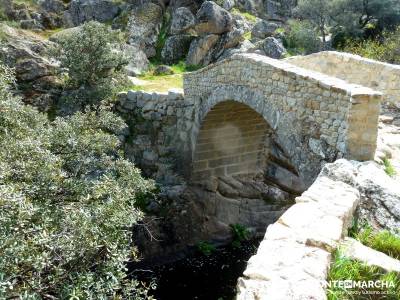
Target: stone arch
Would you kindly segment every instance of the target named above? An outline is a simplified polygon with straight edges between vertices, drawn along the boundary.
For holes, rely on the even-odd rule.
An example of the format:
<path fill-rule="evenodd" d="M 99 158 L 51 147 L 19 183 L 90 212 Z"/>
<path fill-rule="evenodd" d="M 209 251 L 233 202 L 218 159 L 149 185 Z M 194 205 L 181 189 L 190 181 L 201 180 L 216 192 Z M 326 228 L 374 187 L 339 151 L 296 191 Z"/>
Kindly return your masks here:
<path fill-rule="evenodd" d="M 247 105 L 234 101 L 230 100 L 220 102 L 211 108 L 203 119 L 199 132 L 197 136 L 197 141 L 193 159 L 193 174 L 192 179 L 197 180 L 206 179 L 212 176 L 227 176 L 241 174 L 253 174 L 262 173 L 266 163 L 266 159 L 268 155 L 269 141 L 272 130 L 262 116 Z"/>
<path fill-rule="evenodd" d="M 212 91 L 208 98 L 202 101 L 198 112 L 195 116 L 196 120 L 192 135 L 192 160 L 191 179 L 195 181 L 205 179 L 211 176 L 228 176 L 242 174 L 254 175 L 262 174 L 268 177 L 272 182 L 289 191 L 301 192 L 305 187 L 303 181 L 300 177 L 297 167 L 291 161 L 293 154 L 284 147 L 291 144 L 299 134 L 293 131 L 292 137 L 285 132 L 280 130 L 282 121 L 287 122 L 273 106 L 269 106 L 263 95 L 257 91 L 243 86 L 220 86 Z"/>

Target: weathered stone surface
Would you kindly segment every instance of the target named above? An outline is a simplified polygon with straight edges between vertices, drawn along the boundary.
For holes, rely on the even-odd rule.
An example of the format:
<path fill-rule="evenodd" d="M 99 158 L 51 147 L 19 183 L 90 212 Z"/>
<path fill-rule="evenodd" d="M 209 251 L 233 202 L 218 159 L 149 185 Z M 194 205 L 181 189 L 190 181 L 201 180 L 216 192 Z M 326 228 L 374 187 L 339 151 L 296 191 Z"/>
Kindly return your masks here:
<path fill-rule="evenodd" d="M 190 29 L 194 27 L 195 23 L 195 17 L 189 9 L 185 7 L 181 7 L 173 11 L 171 24 L 170 29 L 170 34 L 174 35 L 179 34 L 185 33 Z"/>
<path fill-rule="evenodd" d="M 265 13 L 264 2 L 263 0 L 237 0 L 236 5 L 237 7 L 243 11 L 245 11 L 250 13 L 253 15 L 261 17 L 265 17 Z"/>
<path fill-rule="evenodd" d="M 210 55 L 213 48 L 218 41 L 220 37 L 214 34 L 210 34 L 203 37 L 200 37 L 192 41 L 189 50 L 186 60 L 187 65 L 206 65 L 212 61 Z"/>
<path fill-rule="evenodd" d="M 182 7 L 188 8 L 193 14 L 197 14 L 196 13 L 200 7 L 203 1 L 201 0 L 171 0 L 169 4 L 171 11 L 174 11 Z"/>
<path fill-rule="evenodd" d="M 195 29 L 198 34 L 221 34 L 229 31 L 232 29 L 233 23 L 232 17 L 228 11 L 219 6 L 214 2 L 209 1 L 205 1 L 200 8 L 196 15 L 196 24 Z"/>
<path fill-rule="evenodd" d="M 56 76 L 58 69 L 58 63 L 50 58 L 48 54 L 53 43 L 40 38 L 36 35 L 4 25 L 0 25 L 0 30 L 4 35 L 4 39 L 0 47 L 0 56 L 5 64 L 11 67 L 15 68 L 16 77 L 25 102 L 35 105 L 42 110 L 47 110 L 55 99 L 59 96 L 60 88 L 60 83 Z"/>
<path fill-rule="evenodd" d="M 361 163 L 353 161 L 351 162 L 343 160 L 339 160 L 335 164 L 326 166 L 322 172 L 328 175 L 336 180 L 340 180 L 359 189 L 362 196 L 362 200 L 357 211 L 358 217 L 377 229 L 387 229 L 393 231 L 400 227 L 400 189 L 398 183 L 390 177 L 374 162 L 369 162 Z"/>
<path fill-rule="evenodd" d="M 129 43 L 137 47 L 143 51 L 148 58 L 152 57 L 156 55 L 156 51 L 155 47 L 162 22 L 163 16 L 163 10 L 161 6 L 150 2 L 148 2 L 138 6 L 133 9 L 129 19 L 127 28 L 129 36 Z"/>
<path fill-rule="evenodd" d="M 58 14 L 62 13 L 65 9 L 66 8 L 65 5 L 62 1 L 58 0 L 41 0 L 37 3 L 40 5 L 40 8 L 48 12 L 54 13 L 58 13 Z"/>
<path fill-rule="evenodd" d="M 225 0 L 223 3 L 222 7 L 228 11 L 229 11 L 234 8 L 235 4 L 235 0 Z"/>
<path fill-rule="evenodd" d="M 264 51 L 265 55 L 272 58 L 279 59 L 285 56 L 286 52 L 286 50 L 283 46 L 281 42 L 277 39 L 273 37 L 267 37 L 262 43 L 262 50 Z"/>
<path fill-rule="evenodd" d="M 68 11 L 65 13 L 69 15 L 65 17 L 72 21 L 73 26 L 77 26 L 83 23 L 88 21 L 95 20 L 101 22 L 105 22 L 110 21 L 117 16 L 120 11 L 118 4 L 112 1 L 106 0 L 72 0 L 69 7 Z"/>
<path fill-rule="evenodd" d="M 276 23 L 270 22 L 263 20 L 259 20 L 254 26 L 251 31 L 252 38 L 259 39 L 264 39 L 268 37 L 274 36 L 274 35 L 276 31 L 279 27 Z"/>
<path fill-rule="evenodd" d="M 161 53 L 162 60 L 166 63 L 170 64 L 175 63 L 184 58 L 188 52 L 192 41 L 193 37 L 189 35 L 175 35 L 167 38 L 165 44 Z"/>
<path fill-rule="evenodd" d="M 345 256 L 351 259 L 357 260 L 369 266 L 373 266 L 382 268 L 388 272 L 400 272 L 400 261 L 393 258 L 383 253 L 370 248 L 362 244 L 358 241 L 351 238 L 345 238 L 341 246 L 341 253 Z"/>
<path fill-rule="evenodd" d="M 124 47 L 124 51 L 126 56 L 128 60 L 128 64 L 124 67 L 126 71 L 129 76 L 136 76 L 140 75 L 145 72 L 148 71 L 150 62 L 147 58 L 146 54 L 140 49 L 134 46 L 130 45 L 125 45 Z"/>

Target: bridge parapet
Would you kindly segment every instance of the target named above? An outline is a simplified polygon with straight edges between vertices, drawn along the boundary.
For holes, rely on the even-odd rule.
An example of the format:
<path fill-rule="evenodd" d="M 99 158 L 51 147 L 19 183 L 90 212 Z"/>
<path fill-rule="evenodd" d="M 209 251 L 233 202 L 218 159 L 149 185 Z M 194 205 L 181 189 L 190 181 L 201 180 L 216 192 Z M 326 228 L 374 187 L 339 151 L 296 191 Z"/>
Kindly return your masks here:
<path fill-rule="evenodd" d="M 347 53 L 332 51 L 325 51 L 305 56 L 297 56 L 286 59 L 288 62 L 297 66 L 312 70 L 342 79 L 348 82 L 358 84 L 378 90 L 383 92 L 383 101 L 389 104 L 400 108 L 400 66 L 377 61 L 375 60 L 364 58 L 360 56 Z"/>

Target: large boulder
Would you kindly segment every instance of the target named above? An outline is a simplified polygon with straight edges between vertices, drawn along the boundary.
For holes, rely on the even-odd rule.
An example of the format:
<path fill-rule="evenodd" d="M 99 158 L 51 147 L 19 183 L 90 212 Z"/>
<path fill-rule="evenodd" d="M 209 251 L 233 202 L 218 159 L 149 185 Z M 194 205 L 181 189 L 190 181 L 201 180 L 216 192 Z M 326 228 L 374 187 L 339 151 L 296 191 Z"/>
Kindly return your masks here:
<path fill-rule="evenodd" d="M 175 63 L 184 58 L 188 52 L 193 37 L 189 35 L 185 35 L 176 35 L 168 37 L 162 50 L 161 55 L 163 62 L 170 64 Z"/>
<path fill-rule="evenodd" d="M 194 27 L 195 23 L 195 17 L 189 9 L 184 7 L 181 7 L 174 11 L 172 15 L 172 19 L 170 29 L 170 33 L 173 35 L 184 33 L 186 32 L 193 27 Z"/>
<path fill-rule="evenodd" d="M 320 176 L 326 176 L 333 180 L 344 182 L 358 189 L 361 195 L 361 200 L 357 212 L 357 214 L 361 225 L 364 222 L 369 224 L 373 227 L 378 230 L 386 229 L 395 232 L 400 228 L 400 187 L 397 181 L 388 176 L 380 166 L 374 162 L 358 162 L 341 159 L 332 164 L 327 164 L 323 169 Z"/>
<path fill-rule="evenodd" d="M 144 52 L 148 58 L 156 56 L 156 45 L 159 33 L 162 25 L 163 15 L 163 10 L 161 6 L 153 3 L 144 3 L 144 4 L 134 8 L 129 19 L 127 28 L 129 37 L 129 43 L 140 49 L 144 51 Z"/>
<path fill-rule="evenodd" d="M 221 34 L 232 30 L 233 24 L 233 20 L 231 14 L 226 10 L 219 6 L 214 2 L 209 1 L 205 1 L 200 8 L 196 15 L 196 32 L 201 35 L 208 34 Z"/>
<path fill-rule="evenodd" d="M 5 64 L 15 69 L 18 87 L 22 94 L 22 99 L 27 103 L 33 104 L 42 110 L 48 110 L 58 96 L 60 91 L 60 82 L 57 77 L 59 70 L 58 63 L 50 58 L 48 54 L 54 43 L 45 40 L 36 35 L 4 25 L 0 24 L 0 32 L 2 32 L 3 37 L 0 48 L 0 57 Z"/>
<path fill-rule="evenodd" d="M 191 43 L 189 51 L 186 60 L 186 65 L 206 65 L 210 63 L 211 59 L 210 55 L 213 48 L 217 43 L 220 37 L 215 34 L 210 34 L 196 39 Z"/>
<path fill-rule="evenodd" d="M 279 27 L 276 23 L 270 22 L 264 20 L 260 20 L 253 27 L 251 32 L 252 38 L 257 39 L 264 39 L 268 37 L 274 36 L 276 31 Z"/>
<path fill-rule="evenodd" d="M 187 63 L 191 65 L 207 65 L 220 59 L 220 57 L 224 57 L 226 52 L 233 48 L 237 47 L 244 39 L 243 35 L 243 31 L 235 28 L 231 31 L 220 35 L 209 35 L 202 37 L 200 37 L 193 41 L 190 46 L 189 53 L 187 57 Z"/>
<path fill-rule="evenodd" d="M 109 0 L 72 0 L 72 1 L 68 10 L 65 14 L 65 23 L 70 23 L 70 26 L 77 26 L 83 23 L 88 21 L 95 20 L 101 22 L 105 22 L 110 21 L 118 15 L 120 11 L 119 5 L 113 1 Z"/>
<path fill-rule="evenodd" d="M 125 70 L 128 76 L 136 76 L 140 75 L 149 70 L 149 67 L 150 63 L 146 55 L 142 50 L 137 48 L 137 47 L 130 45 L 125 45 L 124 50 L 125 55 L 128 60 L 128 64 L 125 66 Z"/>
<path fill-rule="evenodd" d="M 276 59 L 280 59 L 284 57 L 286 53 L 286 50 L 282 44 L 279 40 L 273 37 L 267 37 L 262 43 L 262 49 L 264 52 L 266 56 Z"/>

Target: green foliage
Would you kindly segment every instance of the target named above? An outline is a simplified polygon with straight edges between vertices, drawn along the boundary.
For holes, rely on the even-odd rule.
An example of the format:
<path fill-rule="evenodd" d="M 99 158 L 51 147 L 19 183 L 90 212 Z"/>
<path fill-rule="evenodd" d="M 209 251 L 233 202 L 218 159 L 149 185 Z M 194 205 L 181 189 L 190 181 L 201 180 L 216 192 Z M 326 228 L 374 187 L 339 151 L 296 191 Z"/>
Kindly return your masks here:
<path fill-rule="evenodd" d="M 66 98 L 75 103 L 86 104 L 90 104 L 97 103 L 113 94 L 120 81 L 124 79 L 120 72 L 122 68 L 127 62 L 127 60 L 122 53 L 123 36 L 120 32 L 111 30 L 109 26 L 92 21 L 83 25 L 77 30 L 70 34 L 62 36 L 55 50 L 55 54 L 61 63 L 61 67 L 66 68 L 68 73 L 67 86 L 68 94 Z"/>
<path fill-rule="evenodd" d="M 396 175 L 396 171 L 392 164 L 391 163 L 389 159 L 385 158 L 383 159 L 383 163 L 385 167 L 385 171 L 389 176 L 393 176 L 392 177 Z"/>
<path fill-rule="evenodd" d="M 232 231 L 233 238 L 232 245 L 235 247 L 240 247 L 241 243 L 244 241 L 249 239 L 250 233 L 248 229 L 244 226 L 240 224 L 231 224 L 230 227 Z"/>
<path fill-rule="evenodd" d="M 317 31 L 322 37 L 323 42 L 325 42 L 328 31 L 327 30 L 329 25 L 330 19 L 330 14 L 332 2 L 331 0 L 299 0 L 297 6 L 295 10 L 295 14 L 303 20 L 307 20 L 313 24 Z"/>
<path fill-rule="evenodd" d="M 395 64 L 400 64 L 400 26 L 395 31 L 391 32 L 387 31 L 383 33 L 382 37 L 378 39 L 356 40 L 351 40 L 349 39 L 338 46 L 344 50 L 342 51 L 353 53 L 368 58 Z"/>
<path fill-rule="evenodd" d="M 356 230 L 353 230 L 352 235 L 354 238 L 358 240 L 365 245 L 371 248 L 384 253 L 388 255 L 397 259 L 400 259 L 400 236 L 397 235 L 386 230 L 380 231 L 378 232 L 374 231 L 372 227 L 367 225 L 358 227 Z"/>
<path fill-rule="evenodd" d="M 321 43 L 311 23 L 307 21 L 302 21 L 291 20 L 289 23 L 290 29 L 285 36 L 284 43 L 290 53 L 298 55 L 301 54 L 301 55 L 313 53 L 319 51 Z"/>
<path fill-rule="evenodd" d="M 328 282 L 340 280 L 366 281 L 373 280 L 378 280 L 390 282 L 394 283 L 394 288 L 373 289 L 387 293 L 386 298 L 379 298 L 393 300 L 400 298 L 400 274 L 393 272 L 387 273 L 383 270 L 377 267 L 368 266 L 356 260 L 353 260 L 346 257 L 338 250 L 334 254 L 330 270 L 328 276 Z M 329 300 L 337 300 L 341 299 L 345 300 L 373 299 L 368 295 L 359 295 L 355 294 L 353 289 L 349 289 L 330 286 L 327 290 L 327 295 Z"/>
<path fill-rule="evenodd" d="M 123 121 L 104 108 L 99 108 L 95 111 L 80 112 L 68 118 L 58 118 L 53 122 L 49 122 L 46 116 L 29 106 L 23 105 L 21 101 L 10 94 L 8 87 L 14 80 L 11 71 L 0 65 L 0 254 L 0 298 L 47 299 L 51 298 L 66 299 L 137 299 L 146 298 L 146 289 L 126 277 L 125 262 L 136 255 L 132 243 L 131 228 L 143 215 L 136 207 L 136 199 L 153 188 L 153 183 L 142 178 L 139 170 L 130 162 L 123 159 L 118 136 L 127 129 Z"/>
<path fill-rule="evenodd" d="M 216 249 L 214 245 L 210 243 L 203 241 L 202 241 L 197 244 L 197 248 L 202 254 L 207 256 L 212 254 L 212 253 L 216 251 Z"/>
<path fill-rule="evenodd" d="M 158 35 L 156 45 L 155 44 L 156 51 L 156 55 L 154 59 L 158 61 L 161 61 L 161 54 L 162 50 L 164 47 L 166 40 L 168 36 L 168 32 L 170 23 L 170 17 L 168 13 L 167 13 L 165 14 L 164 15 L 163 20 L 160 31 Z"/>

